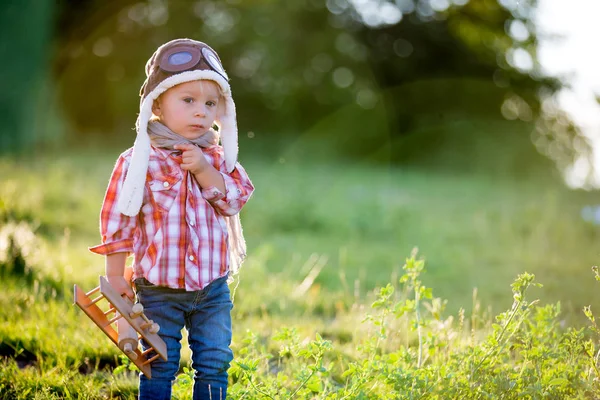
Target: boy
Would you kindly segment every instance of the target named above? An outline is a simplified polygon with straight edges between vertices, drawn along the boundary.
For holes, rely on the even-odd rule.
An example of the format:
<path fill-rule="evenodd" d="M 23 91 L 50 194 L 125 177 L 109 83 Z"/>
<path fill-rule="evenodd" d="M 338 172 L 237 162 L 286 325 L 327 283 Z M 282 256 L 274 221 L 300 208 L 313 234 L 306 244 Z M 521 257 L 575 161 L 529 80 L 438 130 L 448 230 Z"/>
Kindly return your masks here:
<path fill-rule="evenodd" d="M 233 356 L 229 347 L 231 340 L 231 300 L 226 278 L 237 271 L 245 255 L 245 246 L 238 214 L 253 192 L 254 188 L 244 169 L 237 161 L 237 128 L 235 108 L 226 74 L 215 51 L 204 43 L 188 39 L 177 39 L 160 46 L 146 64 L 146 80 L 141 89 L 140 113 L 136 123 L 137 137 L 134 146 L 119 157 L 111 177 L 101 211 L 102 244 L 91 248 L 93 252 L 106 256 L 106 275 L 112 286 L 120 293 L 134 299 L 131 283 L 124 279 L 125 258 L 133 252 L 133 277 L 138 301 L 143 305 L 145 314 L 160 326 L 159 335 L 167 344 L 168 362 L 158 359 L 151 364 L 152 380 L 140 374 L 139 399 L 170 399 L 171 386 L 179 367 L 181 332 L 183 326 L 187 329 L 195 374 L 194 399 L 226 399 L 227 371 Z M 220 127 L 218 132 L 212 129 L 215 123 Z"/>

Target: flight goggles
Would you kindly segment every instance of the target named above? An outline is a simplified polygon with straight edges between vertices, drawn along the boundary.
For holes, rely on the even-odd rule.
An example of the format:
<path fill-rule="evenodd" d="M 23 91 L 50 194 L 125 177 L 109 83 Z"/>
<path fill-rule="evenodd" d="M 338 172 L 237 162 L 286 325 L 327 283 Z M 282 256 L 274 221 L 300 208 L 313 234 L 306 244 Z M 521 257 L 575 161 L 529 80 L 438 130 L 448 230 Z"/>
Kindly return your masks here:
<path fill-rule="evenodd" d="M 229 79 L 216 53 L 211 49 L 207 47 L 200 48 L 187 45 L 180 45 L 167 50 L 161 57 L 159 61 L 159 65 L 162 70 L 169 73 L 177 73 L 192 69 L 194 67 L 203 59 L 210 68 L 228 81 Z"/>

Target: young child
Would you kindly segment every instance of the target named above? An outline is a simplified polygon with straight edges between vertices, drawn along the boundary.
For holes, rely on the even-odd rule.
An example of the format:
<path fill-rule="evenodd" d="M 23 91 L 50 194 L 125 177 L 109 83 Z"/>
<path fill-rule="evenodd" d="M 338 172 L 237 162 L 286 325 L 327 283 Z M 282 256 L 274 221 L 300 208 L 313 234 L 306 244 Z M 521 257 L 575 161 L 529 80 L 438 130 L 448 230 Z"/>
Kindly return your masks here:
<path fill-rule="evenodd" d="M 124 280 L 124 270 L 127 256 L 133 253 L 133 276 L 137 299 L 144 307 L 145 314 L 160 326 L 159 335 L 167 344 L 168 362 L 158 359 L 151 364 L 152 380 L 140 374 L 139 399 L 170 399 L 172 383 L 179 369 L 181 330 L 186 327 L 192 354 L 192 366 L 195 371 L 194 399 L 225 399 L 228 379 L 227 371 L 233 356 L 230 346 L 231 338 L 231 300 L 227 280 L 239 267 L 245 255 L 245 246 L 238 214 L 255 189 L 244 169 L 237 161 L 237 127 L 235 109 L 227 76 L 215 51 L 204 43 L 188 39 L 177 39 L 160 46 L 146 64 L 146 80 L 141 89 L 140 113 L 136 123 L 137 137 L 134 146 L 120 155 L 113 171 L 102 207 L 100 219 L 102 244 L 91 248 L 92 252 L 106 256 L 106 275 L 112 286 L 120 293 L 134 299 L 131 283 Z M 215 123 L 219 128 L 218 132 L 213 129 Z"/>

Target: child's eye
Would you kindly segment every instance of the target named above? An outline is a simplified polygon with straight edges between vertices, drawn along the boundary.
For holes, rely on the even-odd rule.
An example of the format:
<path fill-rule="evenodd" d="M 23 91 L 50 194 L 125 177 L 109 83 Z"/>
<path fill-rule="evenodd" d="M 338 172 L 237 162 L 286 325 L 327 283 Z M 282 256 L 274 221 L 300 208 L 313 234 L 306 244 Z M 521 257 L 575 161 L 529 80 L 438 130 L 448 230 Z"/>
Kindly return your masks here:
<path fill-rule="evenodd" d="M 216 102 L 212 101 L 208 101 L 207 100 L 206 105 L 211 107 L 216 106 Z"/>
<path fill-rule="evenodd" d="M 189 103 L 193 103 L 194 99 L 190 97 L 187 97 L 183 99 L 184 102 Z"/>

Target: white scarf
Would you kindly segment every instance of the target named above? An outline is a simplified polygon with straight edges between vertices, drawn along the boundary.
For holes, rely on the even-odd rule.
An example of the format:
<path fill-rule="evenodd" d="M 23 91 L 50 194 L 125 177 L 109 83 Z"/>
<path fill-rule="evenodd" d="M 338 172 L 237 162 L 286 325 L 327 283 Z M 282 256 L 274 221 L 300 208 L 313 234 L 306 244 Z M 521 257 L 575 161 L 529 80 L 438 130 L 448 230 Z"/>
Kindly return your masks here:
<path fill-rule="evenodd" d="M 157 120 L 149 120 L 147 129 L 152 145 L 156 147 L 172 149 L 175 144 L 191 143 L 200 147 L 207 147 L 218 144 L 219 140 L 219 134 L 215 131 L 211 129 L 197 139 L 192 140 L 182 137 Z M 228 244 L 230 267 L 230 281 L 236 273 L 237 274 L 246 256 L 246 245 L 242 229 L 239 213 L 232 216 L 224 216 L 228 231 Z"/>

